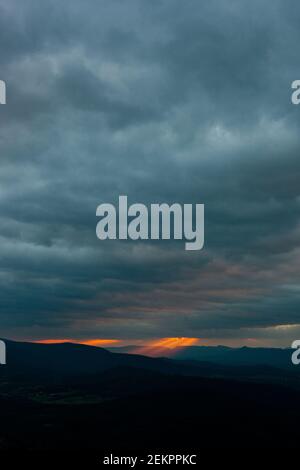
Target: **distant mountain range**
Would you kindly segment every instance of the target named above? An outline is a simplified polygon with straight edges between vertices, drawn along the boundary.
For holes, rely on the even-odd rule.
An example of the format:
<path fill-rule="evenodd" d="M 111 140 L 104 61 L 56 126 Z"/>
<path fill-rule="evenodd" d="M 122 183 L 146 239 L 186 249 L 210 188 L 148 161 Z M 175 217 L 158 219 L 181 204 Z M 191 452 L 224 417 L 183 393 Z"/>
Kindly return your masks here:
<path fill-rule="evenodd" d="M 113 368 L 128 367 L 165 373 L 170 374 L 188 374 L 192 375 L 197 373 L 198 365 L 190 364 L 186 370 L 180 362 L 166 358 L 159 358 L 159 359 L 138 355 L 130 354 L 114 353 L 102 348 L 71 343 L 47 344 L 35 343 L 17 342 L 4 340 L 7 346 L 7 365 L 1 368 L 2 373 L 21 374 L 36 374 L 40 376 L 55 374 L 56 377 L 63 376 L 97 374 Z"/>
<path fill-rule="evenodd" d="M 300 381 L 299 369 L 290 363 L 290 350 L 240 348 L 242 349 L 193 347 L 178 351 L 175 358 L 155 358 L 109 351 L 101 348 L 69 343 L 59 344 L 36 344 L 7 341 L 7 365 L 0 366 L 0 450 L 10 449 L 21 450 L 83 450 L 85 456 L 93 451 L 97 453 L 119 451 L 131 454 L 137 450 L 141 452 L 200 452 L 203 448 L 272 447 L 298 448 L 300 413 L 299 401 Z"/>
<path fill-rule="evenodd" d="M 162 354 L 163 357 L 175 359 L 186 360 L 205 361 L 225 365 L 239 365 L 249 366 L 262 365 L 283 368 L 294 368 L 291 362 L 291 356 L 293 351 L 290 349 L 268 348 L 251 348 L 247 347 L 233 348 L 222 346 L 211 347 L 207 346 L 189 346 L 184 348 L 172 349 L 165 348 Z M 126 354 L 138 354 L 145 349 L 140 346 L 127 346 L 125 347 L 115 347 L 107 348 L 112 352 L 116 352 Z"/>
<path fill-rule="evenodd" d="M 226 378 L 234 378 L 282 383 L 289 379 L 294 386 L 300 387 L 300 367 L 298 368 L 291 363 L 291 357 L 292 351 L 287 349 L 245 348 L 236 349 L 225 347 L 187 347 L 172 353 L 172 357 L 162 357 L 156 358 L 130 353 L 137 350 L 135 346 L 124 348 L 113 348 L 109 350 L 97 347 L 71 343 L 47 344 L 6 341 L 7 349 L 7 365 L 0 367 L 0 377 L 17 377 L 26 380 L 37 377 L 41 380 L 67 380 L 71 377 L 81 377 L 100 374 L 113 369 L 136 369 L 169 375 Z"/>

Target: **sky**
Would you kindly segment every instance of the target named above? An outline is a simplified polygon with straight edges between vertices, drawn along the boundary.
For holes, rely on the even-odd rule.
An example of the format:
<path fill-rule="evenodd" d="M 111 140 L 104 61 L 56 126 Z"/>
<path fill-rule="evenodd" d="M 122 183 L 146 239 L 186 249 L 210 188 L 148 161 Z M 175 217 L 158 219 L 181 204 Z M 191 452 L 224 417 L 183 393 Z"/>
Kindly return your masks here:
<path fill-rule="evenodd" d="M 0 336 L 19 340 L 72 339 L 77 341 L 114 340 L 129 343 L 154 341 L 160 338 L 199 338 L 201 344 L 288 346 L 300 336 L 300 131 L 300 107 L 291 104 L 291 82 L 299 78 L 300 6 L 297 0 L 232 0 L 222 1 L 140 0 L 34 1 L 0 0 L 0 78 L 7 84 L 7 104 L 0 106 Z M 129 203 L 205 203 L 205 245 L 202 251 L 185 251 L 181 243 L 169 241 L 100 241 L 96 236 L 96 207 L 102 203 L 116 203 L 121 194 L 128 196 Z"/>

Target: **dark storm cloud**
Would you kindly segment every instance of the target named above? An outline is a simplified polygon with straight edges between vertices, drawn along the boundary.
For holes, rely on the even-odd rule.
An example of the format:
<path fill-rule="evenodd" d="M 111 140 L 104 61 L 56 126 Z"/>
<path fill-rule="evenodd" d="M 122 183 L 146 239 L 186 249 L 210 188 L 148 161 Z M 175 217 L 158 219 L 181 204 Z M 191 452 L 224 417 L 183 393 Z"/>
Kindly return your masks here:
<path fill-rule="evenodd" d="M 263 338 L 277 342 L 283 326 L 299 324 L 299 241 L 300 113 L 290 102 L 290 83 L 300 77 L 300 68 L 297 54 L 300 8 L 296 1 L 254 2 L 229 1 L 191 2 L 170 1 L 136 2 L 60 2 L 48 0 L 41 4 L 20 1 L 0 2 L 0 52 L 1 78 L 8 82 L 8 105 L 0 107 L 0 202 L 1 240 L 0 249 L 1 335 L 17 337 L 110 337 L 137 338 L 157 336 L 196 336 L 210 338 Z M 186 253 L 180 243 L 99 242 L 95 235 L 97 205 L 102 202 L 117 203 L 118 194 L 127 194 L 130 202 L 157 202 L 206 203 L 206 243 L 203 252 Z"/>

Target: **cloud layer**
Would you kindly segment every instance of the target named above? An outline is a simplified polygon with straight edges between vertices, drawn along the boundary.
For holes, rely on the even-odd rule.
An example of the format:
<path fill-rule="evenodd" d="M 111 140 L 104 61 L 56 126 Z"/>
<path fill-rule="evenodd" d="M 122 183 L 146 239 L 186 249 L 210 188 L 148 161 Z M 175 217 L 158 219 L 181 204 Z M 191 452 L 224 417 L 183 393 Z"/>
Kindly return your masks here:
<path fill-rule="evenodd" d="M 300 67 L 298 55 L 300 7 L 296 1 L 250 2 L 238 0 L 201 2 L 172 0 L 136 1 L 65 1 L 47 0 L 42 3 L 13 1 L 0 3 L 0 78 L 7 82 L 7 106 L 0 106 L 0 286 L 1 296 L 0 315 L 1 335 L 16 338 L 146 338 L 176 336 L 266 342 L 287 345 L 300 329 L 300 245 L 300 157 L 300 108 L 291 104 L 291 81 L 300 78 Z M 95 234 L 97 205 L 103 202 L 117 203 L 119 194 L 127 194 L 130 202 L 154 203 L 159 202 L 204 203 L 206 210 L 206 248 L 200 252 L 185 252 L 180 244 L 167 242 L 99 242 Z"/>

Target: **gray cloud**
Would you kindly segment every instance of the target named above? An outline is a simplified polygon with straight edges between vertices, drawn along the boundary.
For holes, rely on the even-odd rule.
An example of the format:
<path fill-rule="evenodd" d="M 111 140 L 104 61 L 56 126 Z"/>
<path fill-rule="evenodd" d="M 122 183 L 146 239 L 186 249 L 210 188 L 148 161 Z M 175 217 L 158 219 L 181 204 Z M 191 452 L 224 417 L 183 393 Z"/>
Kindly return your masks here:
<path fill-rule="evenodd" d="M 1 78 L 8 82 L 8 105 L 0 107 L 0 241 L 1 335 L 10 337 L 34 339 L 48 337 L 92 338 L 97 337 L 138 338 L 164 336 L 193 336 L 228 339 L 245 338 L 279 342 L 282 325 L 299 325 L 299 236 L 300 110 L 290 104 L 290 83 L 300 76 L 297 53 L 300 8 L 296 1 L 250 2 L 216 0 L 208 3 L 157 0 L 152 2 L 63 2 L 48 0 L 41 5 L 13 0 L 9 3 L 0 1 L 0 50 Z M 102 202 L 116 203 L 119 194 L 128 194 L 130 202 L 203 202 L 206 206 L 206 243 L 204 251 L 187 254 L 178 243 L 99 242 L 95 235 L 97 205 Z"/>

